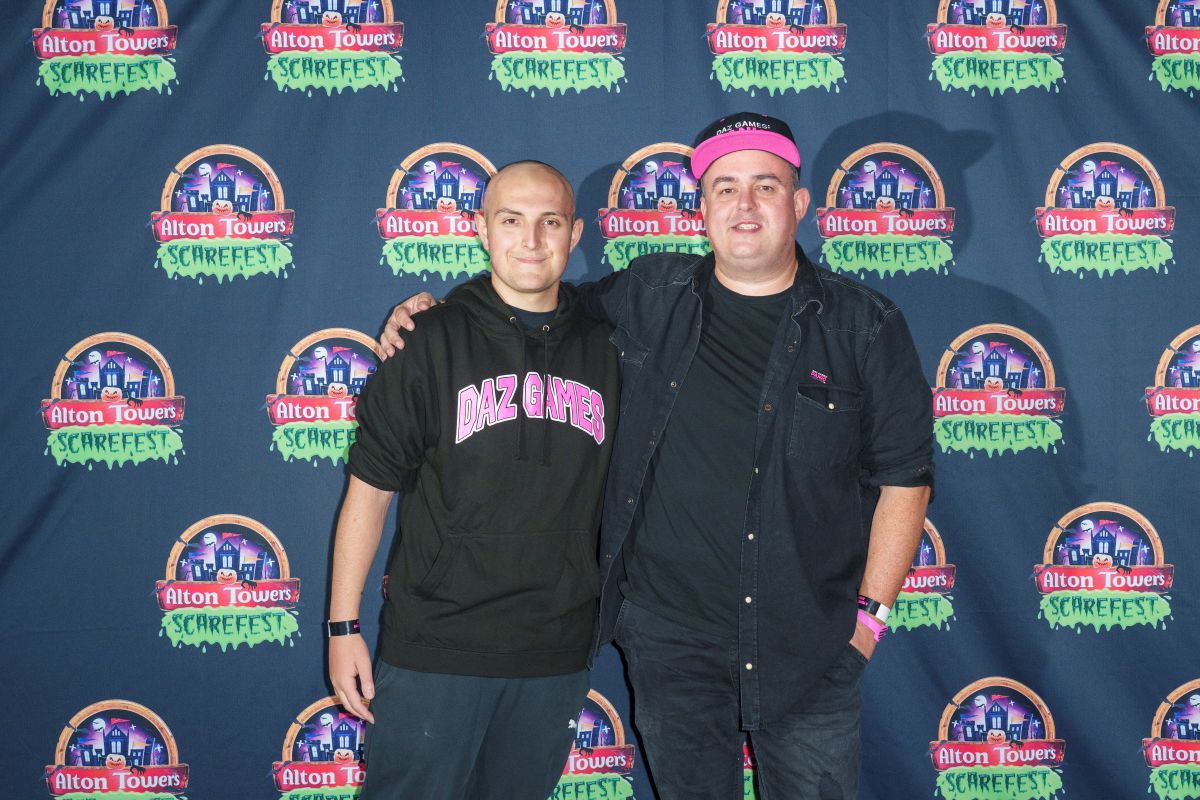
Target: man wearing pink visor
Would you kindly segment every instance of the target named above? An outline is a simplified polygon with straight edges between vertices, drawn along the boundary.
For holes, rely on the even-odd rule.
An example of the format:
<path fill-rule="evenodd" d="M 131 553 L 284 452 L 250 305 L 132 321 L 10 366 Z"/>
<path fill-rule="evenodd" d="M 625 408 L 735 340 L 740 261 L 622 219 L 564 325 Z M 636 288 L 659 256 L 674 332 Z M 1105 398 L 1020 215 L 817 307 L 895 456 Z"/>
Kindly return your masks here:
<path fill-rule="evenodd" d="M 706 256 L 660 253 L 637 258 L 628 269 L 578 288 L 588 312 L 612 323 L 621 361 L 621 408 L 606 490 L 599 554 L 602 594 L 596 645 L 615 640 L 626 657 L 638 729 L 647 753 L 649 769 L 661 800 L 723 800 L 742 795 L 742 738 L 748 734 L 755 756 L 761 800 L 853 800 L 857 790 L 861 701 L 859 682 L 916 551 L 932 484 L 932 403 L 911 336 L 895 303 L 856 281 L 814 266 L 795 242 L 795 232 L 809 205 L 809 193 L 799 183 L 801 159 L 789 127 L 779 119 L 741 112 L 714 122 L 698 136 L 691 167 L 701 181 L 703 214 L 713 252 Z M 393 330 L 430 297 L 412 299 L 394 312 L 380 347 L 387 352 Z"/>

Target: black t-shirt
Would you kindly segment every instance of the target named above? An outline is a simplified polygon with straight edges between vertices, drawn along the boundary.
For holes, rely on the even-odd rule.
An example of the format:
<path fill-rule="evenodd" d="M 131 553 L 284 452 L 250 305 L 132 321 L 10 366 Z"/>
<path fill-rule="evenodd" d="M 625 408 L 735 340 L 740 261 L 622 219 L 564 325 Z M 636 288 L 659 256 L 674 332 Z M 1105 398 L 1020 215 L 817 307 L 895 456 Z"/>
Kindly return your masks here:
<path fill-rule="evenodd" d="M 626 577 L 620 588 L 628 599 L 677 622 L 723 635 L 737 636 L 740 560 L 747 497 L 753 466 L 758 406 L 770 350 L 788 302 L 789 291 L 762 297 L 741 296 L 724 287 L 713 275 L 704 292 L 702 326 L 698 350 L 681 387 L 664 434 L 650 464 L 634 526 L 633 549 L 626 559 Z"/>
<path fill-rule="evenodd" d="M 550 322 L 556 315 L 557 309 L 541 312 L 531 311 L 510 306 L 509 307 L 518 320 L 526 330 L 538 330 L 544 325 Z"/>

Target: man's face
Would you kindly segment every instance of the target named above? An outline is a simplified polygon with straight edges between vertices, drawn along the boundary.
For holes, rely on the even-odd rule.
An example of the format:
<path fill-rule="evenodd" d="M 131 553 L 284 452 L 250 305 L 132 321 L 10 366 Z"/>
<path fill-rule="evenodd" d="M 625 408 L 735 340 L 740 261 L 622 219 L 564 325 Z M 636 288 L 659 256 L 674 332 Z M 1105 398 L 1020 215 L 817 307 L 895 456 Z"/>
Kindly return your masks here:
<path fill-rule="evenodd" d="M 808 208 L 809 196 L 806 189 L 793 189 L 794 168 L 778 156 L 760 150 L 745 150 L 728 154 L 714 161 L 703 174 L 701 207 L 711 244 L 719 261 L 748 271 L 770 269 L 793 258 L 796 227 Z"/>
<path fill-rule="evenodd" d="M 498 293 L 509 305 L 530 310 L 551 310 L 557 301 L 557 285 L 565 269 L 569 255 L 579 241 L 584 221 L 574 219 L 574 205 L 571 190 L 556 174 L 535 165 L 519 165 L 503 171 L 493 179 L 486 192 L 483 212 L 476 217 L 481 240 L 490 257 L 493 283 Z"/>

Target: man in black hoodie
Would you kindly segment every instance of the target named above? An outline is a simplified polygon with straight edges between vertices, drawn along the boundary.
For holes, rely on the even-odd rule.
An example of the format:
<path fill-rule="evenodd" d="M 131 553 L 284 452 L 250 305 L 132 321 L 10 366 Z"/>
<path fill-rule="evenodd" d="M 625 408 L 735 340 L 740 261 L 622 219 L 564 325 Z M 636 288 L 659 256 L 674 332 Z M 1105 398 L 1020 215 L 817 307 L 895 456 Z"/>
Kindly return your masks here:
<path fill-rule="evenodd" d="M 486 797 L 538 800 L 549 796 L 562 771 L 589 683 L 586 667 L 597 609 L 598 577 L 595 556 L 605 480 L 616 421 L 620 371 L 607 326 L 584 314 L 573 289 L 559 280 L 582 231 L 570 185 L 557 169 L 535 162 L 518 162 L 492 177 L 477 224 L 493 270 L 455 289 L 443 303 L 423 315 L 419 331 L 407 334 L 404 355 L 385 362 L 365 387 L 357 406 L 359 436 L 349 455 L 349 484 L 337 526 L 331 587 L 329 673 L 344 707 L 374 724 L 367 739 L 368 772 L 361 798 Z M 357 622 L 364 583 L 380 541 L 387 510 L 395 491 L 404 494 L 375 671 Z"/>

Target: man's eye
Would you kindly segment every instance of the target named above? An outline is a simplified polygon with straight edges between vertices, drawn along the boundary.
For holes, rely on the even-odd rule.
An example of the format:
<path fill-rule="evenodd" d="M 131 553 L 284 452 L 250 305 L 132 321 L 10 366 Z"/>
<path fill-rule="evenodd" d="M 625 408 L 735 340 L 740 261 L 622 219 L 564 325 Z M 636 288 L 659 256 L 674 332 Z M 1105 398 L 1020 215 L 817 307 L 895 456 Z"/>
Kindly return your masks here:
<path fill-rule="evenodd" d="M 772 193 L 776 188 L 772 185 L 760 185 L 759 190 L 765 193 Z"/>

